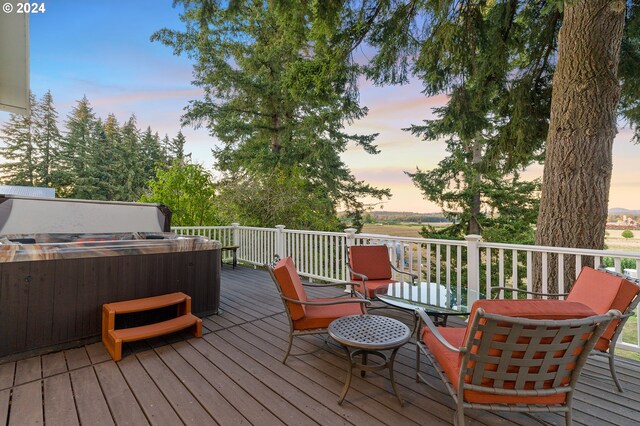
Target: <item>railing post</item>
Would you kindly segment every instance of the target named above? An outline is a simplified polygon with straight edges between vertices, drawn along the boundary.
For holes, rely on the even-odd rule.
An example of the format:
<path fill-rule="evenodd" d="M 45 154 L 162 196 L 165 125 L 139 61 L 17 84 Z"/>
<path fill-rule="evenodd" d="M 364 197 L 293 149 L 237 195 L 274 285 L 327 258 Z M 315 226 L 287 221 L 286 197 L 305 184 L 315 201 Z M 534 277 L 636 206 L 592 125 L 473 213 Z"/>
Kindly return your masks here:
<path fill-rule="evenodd" d="M 348 255 L 348 247 L 355 245 L 355 234 L 358 229 L 352 228 L 345 229 L 346 239 L 346 245 L 344 254 L 345 256 L 345 260 L 343 270 L 343 276 L 345 279 L 345 281 L 349 281 L 352 279 L 347 272 L 346 264 L 348 261 L 347 257 Z M 352 285 L 347 285 L 344 292 L 352 293 Z"/>
<path fill-rule="evenodd" d="M 480 290 L 479 282 L 480 280 L 480 260 L 479 241 L 482 239 L 480 235 L 471 234 L 464 237 L 467 242 L 467 283 L 468 287 L 467 292 L 467 305 L 471 306 L 475 300 L 479 298 Z"/>
<path fill-rule="evenodd" d="M 347 228 L 346 230 L 345 228 L 346 239 L 346 243 L 347 247 L 351 247 L 349 246 L 355 245 L 355 234 L 357 230 L 354 228 Z"/>
<path fill-rule="evenodd" d="M 276 235 L 276 254 L 279 258 L 283 258 L 285 257 L 284 250 L 284 232 L 285 225 L 276 225 L 277 232 Z"/>
<path fill-rule="evenodd" d="M 232 238 L 231 245 L 239 245 L 239 231 L 238 227 L 241 225 L 238 223 L 231 223 L 232 228 Z"/>

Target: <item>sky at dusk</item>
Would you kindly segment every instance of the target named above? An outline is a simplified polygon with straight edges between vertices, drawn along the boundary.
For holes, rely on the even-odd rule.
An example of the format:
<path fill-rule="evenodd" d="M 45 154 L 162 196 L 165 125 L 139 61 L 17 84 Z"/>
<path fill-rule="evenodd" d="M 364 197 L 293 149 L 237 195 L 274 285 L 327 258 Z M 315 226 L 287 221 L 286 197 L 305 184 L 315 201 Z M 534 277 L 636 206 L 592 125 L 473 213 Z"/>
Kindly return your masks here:
<path fill-rule="evenodd" d="M 113 112 L 121 123 L 135 113 L 140 129 L 149 126 L 163 137 L 166 132 L 172 138 L 180 128 L 180 117 L 189 100 L 197 99 L 202 92 L 190 84 L 192 77 L 191 61 L 185 57 L 176 57 L 168 47 L 148 41 L 151 34 L 161 28 L 184 29 L 178 18 L 180 6 L 174 9 L 170 0 L 87 0 L 81 1 L 45 0 L 46 13 L 30 16 L 31 59 L 31 89 L 39 98 L 50 88 L 62 123 L 77 100 L 86 95 L 98 116 L 104 117 Z M 357 177 L 374 185 L 391 189 L 393 198 L 384 204 L 384 210 L 391 211 L 438 212 L 438 207 L 423 199 L 404 172 L 430 169 L 445 157 L 445 143 L 441 141 L 421 141 L 400 129 L 433 117 L 430 109 L 447 101 L 445 96 L 428 98 L 420 93 L 421 87 L 417 81 L 402 87 L 376 87 L 366 80 L 361 80 L 360 89 L 361 104 L 369 107 L 369 116 L 348 126 L 350 131 L 364 133 L 380 133 L 377 142 L 381 153 L 373 157 L 356 148 L 349 149 L 342 157 Z M 631 130 L 622 128 L 614 144 L 614 165 L 609 207 L 640 209 L 640 146 L 631 144 Z M 186 152 L 192 152 L 192 158 L 210 167 L 212 163 L 211 149 L 216 142 L 205 129 L 183 128 L 187 141 Z M 528 178 L 541 177 L 542 166 L 534 166 L 523 175 Z M 0 112 L 0 122 L 6 120 L 8 114 Z"/>

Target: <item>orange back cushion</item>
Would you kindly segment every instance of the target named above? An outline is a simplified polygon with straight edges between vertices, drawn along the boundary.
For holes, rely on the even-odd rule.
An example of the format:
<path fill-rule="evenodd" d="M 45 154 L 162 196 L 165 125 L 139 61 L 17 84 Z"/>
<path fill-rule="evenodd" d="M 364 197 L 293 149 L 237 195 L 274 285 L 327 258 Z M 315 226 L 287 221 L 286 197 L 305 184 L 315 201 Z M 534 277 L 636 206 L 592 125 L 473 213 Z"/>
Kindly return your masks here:
<path fill-rule="evenodd" d="M 640 286 L 633 283 L 625 279 L 622 279 L 619 290 L 611 306 L 611 309 L 616 309 L 623 313 L 625 312 L 638 293 L 640 292 Z M 614 320 L 604 332 L 601 338 L 608 340 L 611 340 L 620 321 L 621 320 Z"/>
<path fill-rule="evenodd" d="M 287 257 L 277 262 L 274 268 L 274 274 L 282 290 L 284 296 L 304 302 L 307 302 L 307 296 L 291 257 Z M 287 302 L 290 312 L 292 320 L 299 320 L 305 316 L 305 310 L 304 305 L 288 302 Z"/>
<path fill-rule="evenodd" d="M 382 245 L 358 245 L 349 247 L 349 253 L 350 265 L 353 271 L 359 273 L 366 275 L 369 280 L 386 280 L 391 279 L 392 275 L 388 250 L 386 246 Z M 358 276 L 352 276 L 352 280 L 359 280 Z"/>
<path fill-rule="evenodd" d="M 579 275 L 566 299 L 568 301 L 579 302 L 588 306 L 597 314 L 603 314 L 611 309 L 622 284 L 623 278 L 601 271 L 595 270 L 589 267 L 584 267 Z"/>

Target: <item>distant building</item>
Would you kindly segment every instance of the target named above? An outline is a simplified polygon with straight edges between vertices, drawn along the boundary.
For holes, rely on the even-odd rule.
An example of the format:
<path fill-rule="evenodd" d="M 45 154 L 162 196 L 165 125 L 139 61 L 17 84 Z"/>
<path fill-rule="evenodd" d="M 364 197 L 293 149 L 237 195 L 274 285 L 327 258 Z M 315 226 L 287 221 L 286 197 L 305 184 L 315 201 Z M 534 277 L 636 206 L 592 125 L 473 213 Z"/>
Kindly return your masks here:
<path fill-rule="evenodd" d="M 7 185 L 0 185 L 0 194 L 7 195 L 14 195 L 31 197 L 44 198 L 55 198 L 55 188 L 45 187 L 16 186 Z"/>

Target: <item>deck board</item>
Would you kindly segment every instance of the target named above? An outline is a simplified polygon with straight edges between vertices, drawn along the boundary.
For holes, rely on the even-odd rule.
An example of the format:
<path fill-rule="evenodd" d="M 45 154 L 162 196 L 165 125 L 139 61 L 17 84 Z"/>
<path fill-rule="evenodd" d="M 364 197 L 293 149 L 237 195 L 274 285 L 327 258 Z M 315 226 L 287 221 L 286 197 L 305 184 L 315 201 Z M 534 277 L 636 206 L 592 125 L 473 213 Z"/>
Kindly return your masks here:
<path fill-rule="evenodd" d="M 373 425 L 450 424 L 455 406 L 439 378 L 422 356 L 422 370 L 434 388 L 415 381 L 415 342 L 410 342 L 397 353 L 395 368 L 396 380 L 406 406 L 401 407 L 392 392 L 387 373 L 368 373 L 365 379 L 355 375 L 343 406 L 336 404 L 346 375 L 345 359 L 338 353 L 327 349 L 323 336 L 310 336 L 294 339 L 293 351 L 318 350 L 306 356 L 290 357 L 286 365 L 280 363 L 286 349 L 288 322 L 275 286 L 264 271 L 240 266 L 235 270 L 227 268 L 222 270 L 221 314 L 203 318 L 204 336 L 200 339 L 181 333 L 125 345 L 123 360 L 114 364 L 101 343 L 0 364 L 0 424 L 64 424 L 241 425 Z M 625 389 L 623 394 L 615 392 L 605 357 L 594 356 L 587 363 L 574 397 L 574 424 L 590 426 L 640 424 L 640 363 L 623 359 L 617 361 L 619 377 Z M 479 410 L 466 410 L 468 425 L 564 425 L 564 417 L 554 413 L 541 414 L 495 413 Z M 343 296 L 342 288 L 309 288 L 310 297 Z M 373 313 L 388 315 L 411 324 L 411 316 L 403 312 L 385 309 Z"/>

